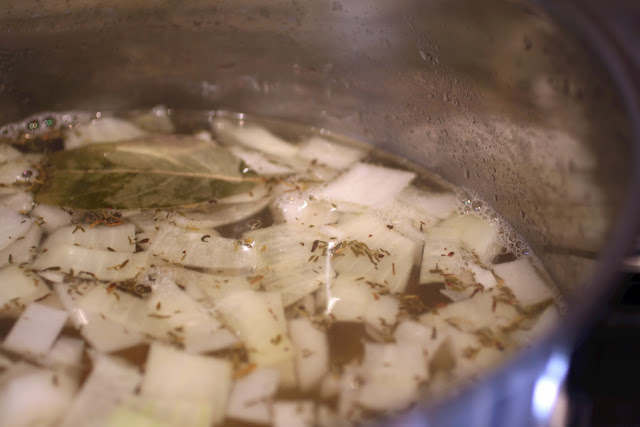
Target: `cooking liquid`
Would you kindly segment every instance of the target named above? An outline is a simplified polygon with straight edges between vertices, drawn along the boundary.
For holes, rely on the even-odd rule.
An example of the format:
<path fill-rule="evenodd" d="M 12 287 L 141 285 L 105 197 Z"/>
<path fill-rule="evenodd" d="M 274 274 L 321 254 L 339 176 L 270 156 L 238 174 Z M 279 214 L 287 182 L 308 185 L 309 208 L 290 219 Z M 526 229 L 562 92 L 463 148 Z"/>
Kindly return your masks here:
<path fill-rule="evenodd" d="M 144 300 L 153 297 L 160 274 L 165 274 L 196 304 L 240 340 L 219 349 L 190 350 L 179 325 L 174 335 L 146 337 L 142 342 L 109 353 L 145 370 L 151 341 L 231 362 L 234 383 L 267 368 L 280 372 L 276 389 L 262 398 L 269 409 L 264 417 L 228 410 L 220 425 L 278 424 L 286 414 L 282 403 L 300 402 L 309 425 L 346 425 L 396 413 L 422 398 L 440 398 L 478 377 L 540 334 L 555 320 L 558 310 L 550 282 L 528 246 L 485 201 L 402 159 L 319 129 L 283 122 L 222 113 L 155 110 L 151 113 L 130 112 L 119 115 L 139 127 L 190 135 L 204 131 L 226 146 L 233 143 L 234 151 L 252 167 L 251 158 L 260 157 L 257 168 L 282 167 L 283 173 L 270 175 L 272 181 L 254 201 L 263 207 L 245 217 L 211 226 L 206 217 L 224 204 L 216 202 L 191 207 L 176 207 L 147 211 L 110 211 L 105 219 L 105 210 L 68 209 L 71 227 L 109 228 L 108 221 L 135 225 L 135 253 L 152 253 L 147 270 L 127 283 L 113 279 L 99 280 L 61 267 L 42 264 L 44 244 L 56 230 L 44 231 L 32 259 L 21 267 L 42 277 L 51 291 L 38 298 L 37 303 L 65 310 L 55 286 L 68 285 L 76 302 L 97 287 L 109 298 Z M 295 355 L 307 352 L 290 322 L 298 318 L 303 335 L 312 326 L 329 360 L 309 367 L 299 357 L 272 364 L 266 358 L 254 357 L 241 319 L 234 319 L 234 294 L 255 297 L 256 310 L 264 306 L 261 294 L 280 294 L 287 327 L 270 339 L 275 348 L 282 339 Z M 154 240 L 170 227 L 201 236 L 203 242 L 213 237 L 232 240 L 263 260 L 249 268 L 219 268 L 174 257 L 154 246 Z M 96 114 L 76 113 L 44 114 L 2 129 L 5 139 L 24 152 L 55 150 L 63 146 L 64 133 L 90 125 Z M 356 203 L 346 200 L 339 180 L 359 165 L 380 167 L 369 172 L 405 171 L 416 175 L 400 189 L 379 189 L 390 194 L 386 200 L 369 204 L 357 194 L 360 176 L 342 183 L 355 192 Z M 238 129 L 266 129 L 293 149 L 289 159 L 258 145 L 238 145 Z M 58 337 L 72 337 L 85 341 L 77 378 L 79 389 L 93 370 L 92 344 L 73 322 L 68 322 Z M 316 159 L 300 152 L 311 153 L 321 145 L 308 144 L 314 137 L 316 143 L 348 148 L 355 159 L 349 164 Z M 5 303 L 0 322 L 0 338 L 6 338 L 29 299 Z M 56 369 L 36 357 L 5 349 L 0 352 L 12 361 L 3 371 L 8 374 L 19 360 L 44 369 Z M 509 281 L 520 268 L 530 286 L 545 286 L 530 292 L 519 291 L 521 285 Z M 302 369 L 321 370 L 311 387 L 301 387 Z M 388 246 L 368 242 L 362 223 L 374 228 Z M 38 177 L 38 168 L 30 168 L 17 185 L 28 191 L 26 183 Z M 99 314 L 124 328 L 137 329 L 107 310 Z M 298 257 L 268 252 L 279 243 L 285 251 L 301 251 Z M 285 235 L 291 228 L 299 237 L 295 249 Z M 299 290 L 307 273 L 312 275 L 310 289 Z M 301 269 L 286 282 L 286 273 L 277 268 Z M 170 301 L 158 301 L 155 306 L 162 317 L 161 305 L 170 305 Z M 223 284 L 239 282 L 237 292 Z M 492 318 L 491 322 L 477 321 L 478 316 Z M 406 370 L 407 361 L 420 367 Z M 36 219 L 30 208 L 22 213 Z M 406 384 L 393 385 L 394 377 Z M 246 206 L 252 197 L 240 201 Z"/>

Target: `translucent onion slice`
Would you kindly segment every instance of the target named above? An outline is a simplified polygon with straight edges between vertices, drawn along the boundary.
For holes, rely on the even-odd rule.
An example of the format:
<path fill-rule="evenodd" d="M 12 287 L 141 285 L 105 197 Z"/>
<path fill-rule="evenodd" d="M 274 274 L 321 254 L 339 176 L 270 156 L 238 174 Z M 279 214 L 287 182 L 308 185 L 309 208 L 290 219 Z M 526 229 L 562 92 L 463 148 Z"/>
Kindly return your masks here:
<path fill-rule="evenodd" d="M 41 204 L 39 204 L 30 212 L 30 216 L 35 219 L 35 222 L 40 225 L 45 233 L 51 233 L 58 228 L 64 226 L 71 224 L 71 214 L 60 207 Z"/>
<path fill-rule="evenodd" d="M 18 188 L 0 188 L 0 206 L 5 207 L 5 208 L 25 214 L 32 210 L 34 203 L 32 193 L 23 191 Z"/>
<path fill-rule="evenodd" d="M 44 296 L 50 292 L 43 280 L 35 274 L 23 268 L 16 266 L 8 266 L 0 269 L 0 282 L 3 286 L 0 286 L 0 308 L 6 308 L 3 306 L 13 304 L 15 301 L 25 305 Z"/>
<path fill-rule="evenodd" d="M 340 255 L 332 257 L 332 265 L 335 271 L 341 274 L 349 274 L 355 276 L 363 276 L 366 280 L 378 283 L 385 286 L 392 292 L 403 292 L 407 284 L 412 268 L 416 243 L 389 228 L 371 215 L 365 214 L 340 223 L 336 227 L 344 233 L 343 243 L 346 247 L 340 247 Z"/>
<path fill-rule="evenodd" d="M 288 306 L 319 289 L 323 283 L 333 277 L 330 260 L 327 254 L 323 255 L 323 247 L 330 242 L 330 238 L 312 228 L 296 224 L 285 223 L 244 233 L 245 241 L 252 246 L 253 250 L 260 253 L 265 267 L 256 272 L 257 276 L 252 280 L 256 284 L 263 287 L 267 290 L 281 292 L 284 305 Z"/>
<path fill-rule="evenodd" d="M 401 201 L 414 209 L 428 217 L 434 217 L 439 219 L 443 219 L 448 217 L 455 212 L 458 205 L 458 198 L 455 193 L 448 192 L 440 193 L 429 192 L 413 186 L 408 186 L 397 195 L 397 199 Z"/>
<path fill-rule="evenodd" d="M 20 353 L 33 356 L 42 356 L 48 353 L 66 321 L 68 316 L 67 312 L 51 308 L 35 302 L 29 304 L 21 316 L 20 316 L 3 342 L 3 347 L 14 352 Z"/>
<path fill-rule="evenodd" d="M 209 411 L 209 420 L 201 425 L 206 426 L 219 423 L 224 419 L 227 402 L 231 386 L 232 367 L 230 362 L 225 360 L 207 356 L 192 355 L 164 345 L 153 343 L 147 359 L 145 374 L 142 381 L 141 394 L 145 397 L 170 400 L 174 399 L 195 402 L 205 405 Z"/>
<path fill-rule="evenodd" d="M 99 119 L 95 119 L 89 122 L 78 125 L 73 128 L 66 131 L 64 137 L 65 149 L 70 149 L 94 143 L 122 141 L 141 137 L 147 134 L 145 131 L 128 121 L 112 117 L 104 117 Z"/>
<path fill-rule="evenodd" d="M 3 250 L 13 243 L 17 241 L 20 237 L 24 236 L 31 227 L 33 223 L 31 219 L 13 210 L 11 210 L 0 206 L 0 250 Z"/>
<path fill-rule="evenodd" d="M 8 264 L 24 264 L 31 261 L 35 254 L 40 242 L 42 232 L 39 226 L 33 224 L 24 235 L 16 239 L 16 241 L 1 251 L 0 252 L 0 268 Z"/>
<path fill-rule="evenodd" d="M 41 248 L 49 248 L 62 245 L 71 245 L 80 246 L 91 249 L 107 250 L 126 253 L 133 253 L 135 250 L 135 226 L 132 224 L 125 224 L 121 225 L 113 226 L 80 227 L 72 226 L 58 227 L 43 243 Z"/>
<path fill-rule="evenodd" d="M 227 121 L 223 120 L 218 120 L 214 125 L 216 135 L 224 142 L 233 144 L 235 142 L 239 143 L 245 146 L 262 152 L 276 158 L 290 158 L 295 157 L 299 149 L 296 145 L 287 142 L 263 128 L 256 126 L 238 126 Z"/>
<path fill-rule="evenodd" d="M 141 382 L 141 374 L 137 368 L 124 362 L 117 358 L 98 354 L 93 356 L 91 373 L 75 398 L 61 423 L 61 427 L 90 426 L 101 426 L 105 425 L 122 400 L 132 395 Z"/>
<path fill-rule="evenodd" d="M 180 264 L 210 269 L 251 270 L 259 263 L 259 255 L 256 250 L 235 240 L 211 235 L 201 232 L 187 231 L 178 227 L 168 225 L 162 227 L 152 241 L 148 252 L 167 261 Z"/>
<path fill-rule="evenodd" d="M 366 343 L 363 361 L 360 368 L 365 383 L 359 388 L 357 402 L 370 409 L 381 410 L 397 410 L 405 408 L 415 400 L 417 396 L 418 385 L 429 378 L 422 350 L 418 345 L 402 344 L 388 344 Z"/>
<path fill-rule="evenodd" d="M 319 136 L 313 136 L 306 141 L 300 144 L 298 155 L 308 160 L 312 161 L 338 169 L 346 169 L 362 159 L 367 153 L 364 149 L 358 148 L 335 143 Z"/>
<path fill-rule="evenodd" d="M 15 365 L 4 375 L 7 377 L 4 386 L 0 392 L 0 426 L 38 426 L 55 425 L 65 414 L 71 403 L 77 388 L 76 381 L 61 371 L 34 368 L 20 363 Z"/>
<path fill-rule="evenodd" d="M 249 361 L 261 367 L 273 368 L 280 371 L 282 384 L 288 388 L 296 384 L 294 359 L 295 355 L 294 347 L 289 338 L 280 294 L 275 292 L 242 291 L 230 294 L 221 299 L 216 306 L 217 311 L 221 314 L 226 325 L 236 332 L 245 345 L 249 355 Z"/>
<path fill-rule="evenodd" d="M 273 405 L 273 427 L 311 427 L 315 425 L 315 406 L 313 402 L 309 400 L 294 400 L 290 401 L 276 401 Z"/>
<path fill-rule="evenodd" d="M 507 286 L 511 289 L 520 302 L 524 305 L 534 304 L 553 297 L 552 291 L 540 275 L 529 259 L 525 258 L 494 266 L 494 270 L 495 274 L 502 278 Z"/>
<path fill-rule="evenodd" d="M 326 333 L 314 327 L 309 319 L 305 318 L 300 318 L 289 321 L 289 333 L 292 341 L 295 347 L 296 354 L 295 359 L 299 390 L 304 392 L 309 391 L 316 386 L 329 370 L 329 348 L 328 339 Z"/>
<path fill-rule="evenodd" d="M 318 197 L 327 200 L 376 208 L 383 207 L 392 203 L 396 195 L 406 187 L 415 178 L 415 173 L 362 163 L 357 163 L 350 169 L 330 183 L 317 189 L 313 194 Z"/>
<path fill-rule="evenodd" d="M 51 247 L 37 258 L 32 265 L 35 269 L 42 270 L 54 268 L 67 273 L 73 272 L 77 274 L 82 272 L 88 274 L 97 279 L 109 281 L 121 281 L 134 278 L 146 270 L 148 263 L 148 254 L 144 252 L 136 253 L 129 253 L 113 252 L 106 250 L 90 249 L 72 245 L 60 245 Z"/>
<path fill-rule="evenodd" d="M 231 393 L 226 413 L 228 417 L 239 420 L 264 424 L 268 424 L 271 422 L 272 400 L 278 388 L 280 374 L 279 370 L 261 368 L 255 370 L 248 375 L 235 381 Z"/>

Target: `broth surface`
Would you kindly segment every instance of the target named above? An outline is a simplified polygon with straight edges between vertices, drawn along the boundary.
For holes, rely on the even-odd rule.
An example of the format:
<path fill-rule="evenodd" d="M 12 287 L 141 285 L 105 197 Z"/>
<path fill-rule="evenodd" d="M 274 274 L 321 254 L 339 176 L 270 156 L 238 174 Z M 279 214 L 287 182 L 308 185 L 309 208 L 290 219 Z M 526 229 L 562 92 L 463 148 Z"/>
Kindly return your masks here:
<path fill-rule="evenodd" d="M 0 425 L 84 425 L 89 419 L 103 425 L 224 425 L 327 426 L 359 424 L 376 417 L 393 415 L 424 399 L 440 399 L 480 377 L 518 349 L 527 346 L 558 320 L 560 303 L 544 271 L 524 241 L 485 201 L 404 160 L 321 129 L 230 113 L 173 111 L 158 107 L 150 111 L 112 114 L 79 112 L 44 114 L 1 128 L 4 140 L 0 154 L 0 214 L 5 225 L 0 234 L 0 275 L 4 288 L 0 295 Z M 67 182 L 77 190 L 64 199 L 47 184 L 68 172 L 61 166 L 71 156 L 88 159 L 90 149 L 104 153 L 105 169 L 74 165 Z M 241 167 L 222 173 L 221 157 L 210 159 L 193 154 L 189 147 L 218 149 Z M 138 187 L 135 168 L 150 164 L 144 173 L 161 175 L 161 185 Z M 99 198 L 86 196 L 104 190 L 108 205 L 90 206 Z M 200 186 L 209 186 L 217 193 L 202 200 Z M 17 399 L 29 402 L 20 410 L 10 403 Z M 130 209 L 121 208 L 142 201 L 151 205 Z M 173 206 L 176 196 L 194 199 Z M 114 154 L 125 151 L 127 159 L 119 161 Z"/>

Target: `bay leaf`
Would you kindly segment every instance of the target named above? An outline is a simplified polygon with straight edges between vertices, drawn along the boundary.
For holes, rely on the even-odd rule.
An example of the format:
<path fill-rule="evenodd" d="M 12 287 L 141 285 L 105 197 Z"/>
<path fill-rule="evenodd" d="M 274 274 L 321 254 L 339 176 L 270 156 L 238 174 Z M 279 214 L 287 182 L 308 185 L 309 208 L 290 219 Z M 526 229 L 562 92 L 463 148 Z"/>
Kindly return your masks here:
<path fill-rule="evenodd" d="M 204 202 L 241 193 L 249 190 L 262 180 L 241 161 L 224 148 L 212 142 L 189 136 L 169 135 L 156 135 L 134 140 L 114 143 L 99 143 L 50 154 L 43 165 L 46 176 L 35 197 L 35 202 L 72 208 L 95 209 L 111 208 L 118 209 L 137 209 L 169 207 Z"/>

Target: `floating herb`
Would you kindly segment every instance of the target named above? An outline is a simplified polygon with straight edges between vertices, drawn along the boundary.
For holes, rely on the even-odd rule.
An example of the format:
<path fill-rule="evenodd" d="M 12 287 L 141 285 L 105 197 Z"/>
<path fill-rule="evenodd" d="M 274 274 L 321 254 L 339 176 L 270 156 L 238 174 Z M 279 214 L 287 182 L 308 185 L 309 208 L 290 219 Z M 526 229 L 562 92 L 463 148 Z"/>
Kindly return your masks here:
<path fill-rule="evenodd" d="M 45 161 L 46 179 L 36 193 L 36 201 L 45 204 L 88 209 L 101 209 L 105 208 L 124 209 L 155 208 L 198 203 L 229 196 L 250 190 L 257 182 L 263 182 L 245 164 L 224 148 L 210 142 L 187 136 L 163 135 L 116 143 L 101 143 L 53 153 Z"/>

